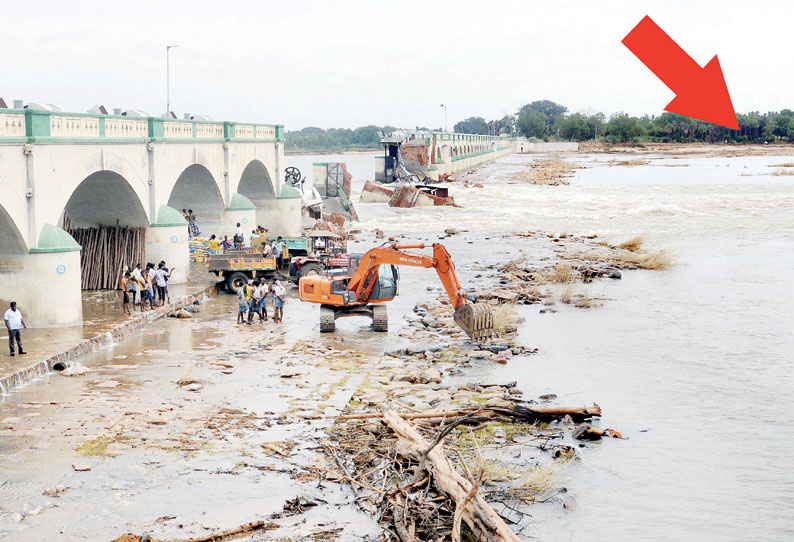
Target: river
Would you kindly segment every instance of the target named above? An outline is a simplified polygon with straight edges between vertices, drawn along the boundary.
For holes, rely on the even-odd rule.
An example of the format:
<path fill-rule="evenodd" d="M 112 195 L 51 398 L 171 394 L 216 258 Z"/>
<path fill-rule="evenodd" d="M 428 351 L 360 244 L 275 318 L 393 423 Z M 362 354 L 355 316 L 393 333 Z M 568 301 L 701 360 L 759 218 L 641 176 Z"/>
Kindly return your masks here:
<path fill-rule="evenodd" d="M 581 166 L 567 187 L 509 184 L 510 173 L 524 170 L 535 157 L 514 155 L 477 171 L 483 189 L 452 186 L 452 195 L 464 208 L 392 209 L 382 204 L 356 204 L 363 227 L 433 237 L 449 226 L 476 232 L 473 257 L 494 262 L 518 253 L 520 241 L 485 239 L 490 235 L 538 229 L 554 233 L 595 234 L 617 242 L 642 234 L 649 247 L 670 249 L 677 263 L 671 270 L 625 272 L 622 280 L 592 283 L 589 294 L 609 299 L 601 308 L 583 310 L 564 306 L 555 314 L 540 314 L 537 306 L 522 307 L 521 342 L 541 350 L 526 363 L 490 367 L 482 379 L 517 380 L 529 396 L 553 392 L 566 404 L 597 401 L 605 411 L 601 424 L 621 431 L 629 439 L 604 442 L 581 451 L 581 457 L 563 474 L 566 487 L 578 504 L 571 512 L 558 505 L 536 507 L 524 535 L 540 540 L 789 540 L 793 538 L 794 473 L 788 448 L 794 444 L 794 337 L 790 316 L 794 296 L 794 175 L 771 175 L 791 168 L 775 167 L 792 160 L 782 156 L 630 155 L 649 164 L 631 167 L 610 164 L 626 155 L 579 154 L 566 157 Z M 305 172 L 312 161 L 345 161 L 354 177 L 354 202 L 364 180 L 373 178 L 372 155 L 287 157 Z"/>
<path fill-rule="evenodd" d="M 510 260 L 524 252 L 537 257 L 541 242 L 508 235 L 529 230 L 594 235 L 618 242 L 642 234 L 648 247 L 672 250 L 676 263 L 669 271 L 624 271 L 622 281 L 597 281 L 584 288 L 604 303 L 589 310 L 557 305 L 557 312 L 541 314 L 538 306 L 521 306 L 520 343 L 540 350 L 530 357 L 515 356 L 507 365 L 485 363 L 467 369 L 466 377 L 491 382 L 516 380 L 527 398 L 555 392 L 561 405 L 601 404 L 604 415 L 599 424 L 619 430 L 627 439 L 587 444 L 559 475 L 570 510 L 557 501 L 534 507 L 520 534 L 530 540 L 791 540 L 794 479 L 788 449 L 794 442 L 794 338 L 789 321 L 794 294 L 794 176 L 771 175 L 792 159 L 778 156 L 630 155 L 650 162 L 633 168 L 613 164 L 622 154 L 573 154 L 564 156 L 579 165 L 568 186 L 538 186 L 511 182 L 511 174 L 527 169 L 536 156 L 516 155 L 482 167 L 473 176 L 484 188 L 449 185 L 460 207 L 393 209 L 383 204 L 356 204 L 362 227 L 430 243 L 451 226 L 468 232 L 445 239 L 465 285 L 476 282 L 480 267 Z M 52 375 L 15 390 L 0 400 L 0 538 L 11 540 L 107 540 L 123 532 L 158 532 L 180 537 L 205 534 L 208 528 L 229 528 L 278 509 L 299 490 L 288 474 L 239 467 L 242 458 L 250 462 L 276 461 L 254 453 L 265 440 L 283 440 L 288 427 L 276 424 L 264 431 L 205 439 L 201 427 L 183 420 L 137 432 L 134 423 L 113 446 L 118 458 L 81 457 L 74 448 L 129 419 L 130 411 L 215 415 L 218 406 L 257 413 L 257 424 L 269 423 L 263 413 L 317 408 L 317 397 L 328 395 L 327 418 L 342 407 L 363 377 L 314 368 L 305 383 L 280 378 L 279 371 L 292 355 L 281 342 L 310 337 L 319 346 L 366 349 L 375 354 L 409 340 L 399 336 L 401 316 L 429 295 L 425 286 L 439 286 L 430 270 L 404 269 L 400 295 L 389 307 L 392 326 L 388 334 L 371 333 L 366 319 L 340 319 L 336 335 L 319 337 L 315 306 L 299 303 L 291 291 L 283 327 L 269 324 L 262 330 L 234 324 L 234 296 L 212 297 L 192 321 L 162 320 L 119 344 L 90 354 L 82 361 L 93 371 L 79 380 Z M 356 533 L 377 531 L 369 516 L 350 507 L 338 507 L 347 497 L 336 487 L 322 496 L 331 502 L 308 519 L 356 527 Z M 312 161 L 345 161 L 354 177 L 354 201 L 373 172 L 373 155 L 289 156 L 286 161 L 310 176 Z M 187 429 L 199 450 L 175 452 L 171 430 L 178 436 Z M 188 376 L 205 382 L 199 396 L 174 385 Z M 71 488 L 61 498 L 41 496 L 42 490 L 60 482 Z M 72 472 L 74 461 L 93 463 L 91 473 Z M 297 441 L 311 429 L 302 422 L 291 427 Z M 371 235 L 351 248 L 369 249 Z M 231 374 L 221 371 L 220 362 L 234 366 Z M 141 446 L 136 435 L 147 436 L 149 445 Z"/>

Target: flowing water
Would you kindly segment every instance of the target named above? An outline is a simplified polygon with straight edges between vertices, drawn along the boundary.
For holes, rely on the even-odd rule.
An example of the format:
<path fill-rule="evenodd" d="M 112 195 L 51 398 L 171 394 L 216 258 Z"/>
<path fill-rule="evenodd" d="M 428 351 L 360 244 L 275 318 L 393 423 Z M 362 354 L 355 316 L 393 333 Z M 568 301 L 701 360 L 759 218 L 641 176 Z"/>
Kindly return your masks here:
<path fill-rule="evenodd" d="M 672 249 L 677 263 L 671 270 L 625 272 L 621 281 L 597 281 L 587 287 L 589 295 L 605 299 L 603 307 L 585 310 L 562 306 L 553 314 L 540 314 L 537 306 L 521 307 L 520 343 L 540 349 L 535 356 L 473 367 L 466 376 L 491 382 L 517 380 L 527 397 L 556 392 L 560 404 L 577 405 L 597 401 L 605 412 L 600 425 L 617 429 L 629 438 L 588 444 L 559 476 L 576 506 L 568 511 L 557 503 L 535 506 L 523 536 L 538 540 L 784 540 L 793 539 L 794 478 L 788 448 L 794 444 L 794 342 L 789 319 L 794 297 L 794 177 L 769 175 L 786 158 L 769 156 L 725 157 L 647 155 L 650 164 L 636 167 L 611 166 L 608 161 L 626 156 L 568 155 L 580 166 L 568 186 L 547 187 L 511 183 L 509 174 L 527 169 L 532 156 L 513 156 L 481 168 L 476 174 L 484 189 L 450 185 L 460 208 L 392 209 L 383 204 L 356 204 L 363 226 L 431 242 L 449 226 L 470 232 L 445 239 L 465 285 L 476 281 L 476 268 L 544 250 L 539 241 L 503 235 L 528 230 L 590 234 L 616 241 L 643 234 L 649 247 Z M 200 397 L 256 412 L 283 409 L 295 386 L 278 378 L 266 360 L 248 359 L 257 330 L 234 325 L 234 296 L 216 296 L 193 321 L 162 320 L 137 335 L 89 355 L 83 362 L 95 371 L 83 380 L 46 375 L 0 399 L 0 424 L 20 419 L 20 431 L 0 438 L 0 536 L 10 540 L 99 539 L 148 526 L 160 515 L 175 514 L 187 525 L 238 525 L 267 510 L 275 510 L 296 491 L 288 476 L 248 472 L 230 476 L 208 476 L 208 470 L 232 469 L 241 458 L 235 447 L 244 444 L 230 437 L 229 449 L 179 457 L 154 449 L 133 450 L 112 460 L 96 461 L 91 475 L 71 472 L 75 443 L 45 437 L 53 427 L 90 436 L 100 418 L 84 414 L 129 401 L 146 404 L 181 400 L 173 383 L 196 365 L 195 375 L 217 383 Z M 378 352 L 399 343 L 399 317 L 428 295 L 425 286 L 439 286 L 431 270 L 404 270 L 400 296 L 389 307 L 392 328 L 387 335 L 368 332 L 366 319 L 340 319 L 336 335 L 319 337 L 315 308 L 290 297 L 285 312 L 285 337 L 313 337 L 318 344 L 341 344 Z M 365 180 L 373 178 L 373 155 L 293 156 L 286 160 L 310 176 L 312 161 L 345 161 L 354 177 L 354 202 Z M 220 359 L 235 359 L 236 371 L 217 382 L 217 370 L 201 365 Z M 62 482 L 73 488 L 58 500 L 41 496 L 43 488 Z M 371 530 L 366 518 L 342 508 L 338 518 Z M 110 378 L 119 386 L 99 395 L 96 385 Z M 369 238 L 353 246 L 357 252 L 373 245 Z"/>
<path fill-rule="evenodd" d="M 476 243 L 455 250 L 492 263 L 521 251 L 521 241 L 486 239 L 487 235 L 539 229 L 553 233 L 595 234 L 617 242 L 643 234 L 649 247 L 670 249 L 677 261 L 671 270 L 625 272 L 622 281 L 598 281 L 590 286 L 590 295 L 609 298 L 602 308 L 584 310 L 564 306 L 555 314 L 540 314 L 538 307 L 522 307 L 521 341 L 541 350 L 525 363 L 490 367 L 482 379 L 517 380 L 528 395 L 555 392 L 566 405 L 597 401 L 604 410 L 602 425 L 615 428 L 629 438 L 590 445 L 562 476 L 577 508 L 569 512 L 558 505 L 535 508 L 531 525 L 523 534 L 542 540 L 789 540 L 794 538 L 794 471 L 789 449 L 794 443 L 794 333 L 790 317 L 794 297 L 794 176 L 771 174 L 792 169 L 777 166 L 792 160 L 779 156 L 629 156 L 651 162 L 634 168 L 609 164 L 626 156 L 600 154 L 567 156 L 580 166 L 567 187 L 510 184 L 510 173 L 526 170 L 534 157 L 516 155 L 479 169 L 476 176 L 484 189 L 453 187 L 452 193 L 463 208 L 391 209 L 382 204 L 356 205 L 364 227 L 432 236 L 449 227 L 471 230 Z M 331 156 L 318 161 L 345 160 L 354 176 L 354 194 L 372 174 L 372 156 Z"/>

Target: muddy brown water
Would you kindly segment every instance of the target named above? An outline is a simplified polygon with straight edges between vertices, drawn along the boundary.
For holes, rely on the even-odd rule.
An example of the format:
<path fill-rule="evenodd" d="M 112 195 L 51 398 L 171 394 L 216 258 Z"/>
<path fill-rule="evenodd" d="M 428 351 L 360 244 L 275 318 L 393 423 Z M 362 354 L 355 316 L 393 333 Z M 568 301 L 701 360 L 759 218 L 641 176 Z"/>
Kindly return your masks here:
<path fill-rule="evenodd" d="M 486 189 L 452 188 L 463 209 L 390 209 L 382 205 L 356 205 L 364 226 L 392 233 L 409 232 L 408 239 L 432 242 L 448 226 L 472 231 L 443 241 L 451 250 L 465 284 L 484 283 L 477 270 L 528 253 L 533 259 L 551 255 L 548 243 L 500 236 L 530 229 L 599 235 L 617 241 L 642 233 L 651 247 L 673 249 L 678 263 L 672 270 L 626 272 L 621 281 L 599 281 L 585 288 L 588 295 L 604 299 L 603 307 L 585 310 L 556 306 L 559 312 L 540 314 L 538 306 L 522 307 L 521 343 L 541 349 L 535 356 L 512 359 L 508 365 L 475 364 L 464 378 L 488 382 L 518 380 L 527 397 L 556 392 L 562 405 L 597 401 L 605 413 L 600 425 L 620 430 L 628 439 L 588 444 L 560 477 L 577 506 L 567 511 L 557 503 L 537 506 L 521 532 L 528 540 L 784 540 L 794 537 L 790 516 L 794 482 L 786 450 L 794 441 L 794 340 L 787 321 L 794 298 L 794 190 L 788 177 L 768 175 L 772 165 L 791 160 L 784 157 L 671 157 L 648 155 L 648 166 L 609 167 L 610 155 L 568 155 L 585 168 L 577 171 L 570 186 L 544 187 L 510 184 L 510 173 L 525 170 L 533 157 L 513 156 L 477 171 Z M 375 353 L 406 343 L 395 324 L 438 283 L 431 271 L 404 269 L 399 297 L 389 307 L 392 330 L 387 336 L 370 332 L 364 319 L 340 320 L 334 336 L 319 336 L 315 307 L 290 299 L 285 310 L 286 320 L 279 332 L 235 326 L 233 297 L 214 297 L 192 321 L 163 320 L 137 336 L 87 357 L 84 363 L 96 371 L 81 380 L 51 375 L 3 397 L 0 419 L 17 418 L 15 433 L 0 437 L 0 531 L 8 540 L 104 540 L 128 530 L 190 535 L 238 525 L 276 510 L 299 489 L 288 474 L 247 469 L 232 475 L 245 449 L 259 461 L 274 461 L 252 453 L 261 440 L 308 437 L 318 427 L 272 427 L 272 432 L 235 435 L 189 454 L 142 447 L 110 459 L 82 458 L 73 448 L 97 429 L 101 413 L 134 404 L 149 408 L 160 402 L 189 411 L 199 402 L 243 408 L 256 413 L 286 411 L 318 381 L 338 379 L 340 375 L 317 372 L 304 390 L 277 378 L 273 365 L 281 340 L 299 339 Z M 313 522 L 348 525 L 354 539 L 378 532 L 371 519 L 349 506 L 349 493 L 327 488 L 330 505 L 316 511 Z M 372 175 L 372 155 L 343 156 L 354 176 L 354 192 Z M 192 374 L 210 383 L 194 398 L 174 384 L 193 365 Z M 332 161 L 334 156 L 288 158 L 308 174 L 312 161 Z M 72 488 L 59 499 L 41 496 L 43 490 L 60 482 Z M 234 360 L 234 373 L 222 376 L 212 361 Z M 356 382 L 349 380 L 328 408 L 331 413 Z M 70 464 L 88 460 L 93 471 L 76 474 Z M 96 382 L 119 381 L 118 387 L 97 391 Z M 179 528 L 163 517 L 177 516 L 186 527 Z M 369 248 L 374 242 L 368 239 L 352 247 Z"/>

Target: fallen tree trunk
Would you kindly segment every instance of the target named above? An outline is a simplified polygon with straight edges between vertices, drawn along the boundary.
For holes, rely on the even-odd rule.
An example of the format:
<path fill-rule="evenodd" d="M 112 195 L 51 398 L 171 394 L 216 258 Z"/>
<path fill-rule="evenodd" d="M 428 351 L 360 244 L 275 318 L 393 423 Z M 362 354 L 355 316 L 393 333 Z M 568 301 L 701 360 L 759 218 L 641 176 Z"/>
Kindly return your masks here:
<path fill-rule="evenodd" d="M 453 468 L 440 445 L 432 447 L 411 424 L 394 411 L 388 411 L 383 414 L 384 421 L 399 438 L 395 449 L 400 454 L 425 464 L 425 468 L 430 472 L 433 483 L 437 490 L 450 497 L 456 504 L 456 514 L 472 531 L 478 539 L 493 542 L 519 542 L 520 540 L 495 511 L 476 490 L 472 482 L 463 477 Z"/>
<path fill-rule="evenodd" d="M 510 407 L 490 407 L 479 409 L 474 408 L 445 411 L 436 411 L 412 413 L 394 413 L 406 420 L 436 418 L 448 418 L 472 415 L 476 415 L 484 417 L 495 417 L 502 416 L 529 423 L 537 421 L 547 421 L 561 418 L 568 415 L 575 419 L 582 419 L 601 416 L 601 409 L 596 403 L 591 406 L 576 407 L 539 406 L 527 407 L 520 406 Z M 340 421 L 346 420 L 380 418 L 384 417 L 384 413 L 375 412 L 373 413 L 349 414 L 337 416 L 336 419 Z"/>

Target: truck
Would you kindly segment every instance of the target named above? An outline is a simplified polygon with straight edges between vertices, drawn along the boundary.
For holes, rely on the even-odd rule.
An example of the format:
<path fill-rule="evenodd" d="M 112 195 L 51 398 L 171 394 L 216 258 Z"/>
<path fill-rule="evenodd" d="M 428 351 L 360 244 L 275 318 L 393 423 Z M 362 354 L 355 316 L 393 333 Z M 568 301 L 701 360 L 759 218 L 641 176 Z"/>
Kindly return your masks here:
<path fill-rule="evenodd" d="M 244 248 L 239 250 L 229 249 L 221 254 L 213 254 L 209 255 L 207 262 L 209 272 L 219 277 L 222 286 L 227 292 L 235 294 L 250 280 L 263 278 L 267 279 L 278 278 L 285 279 L 286 277 L 277 267 L 276 257 L 263 257 L 261 243 L 268 241 L 274 242 L 276 238 L 254 237 L 252 241 L 253 246 Z M 283 260 L 288 262 L 291 254 L 306 255 L 309 251 L 310 243 L 308 238 L 281 238 L 285 245 L 283 251 Z"/>

